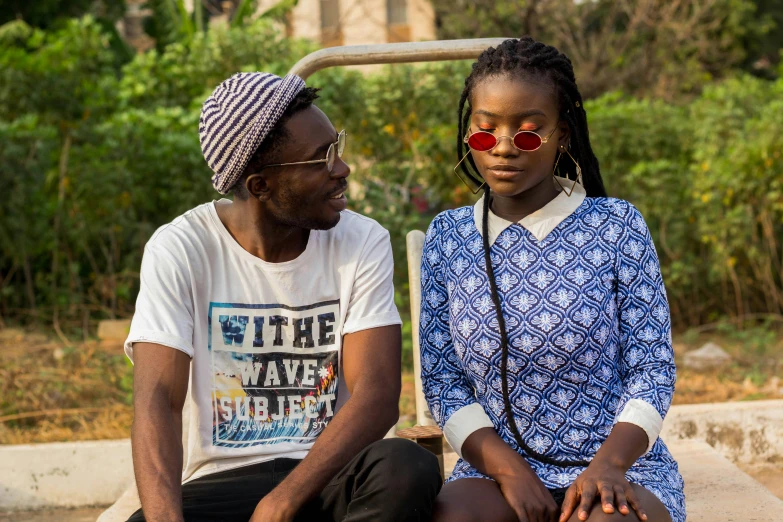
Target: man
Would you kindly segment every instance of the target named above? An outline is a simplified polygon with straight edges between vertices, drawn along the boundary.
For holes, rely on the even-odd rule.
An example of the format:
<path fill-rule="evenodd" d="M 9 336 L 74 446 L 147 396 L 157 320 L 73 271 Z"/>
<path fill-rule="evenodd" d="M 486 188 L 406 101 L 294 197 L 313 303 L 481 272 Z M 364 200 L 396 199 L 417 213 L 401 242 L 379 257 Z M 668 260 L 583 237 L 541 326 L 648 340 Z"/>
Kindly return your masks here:
<path fill-rule="evenodd" d="M 441 482 L 436 458 L 412 443 L 398 439 L 380 440 L 397 419 L 400 384 L 401 321 L 393 301 L 391 246 L 388 233 L 374 221 L 346 210 L 348 166 L 341 159 L 346 138 L 313 103 L 318 94 L 295 75 L 282 78 L 266 73 L 240 73 L 223 82 L 203 105 L 199 132 L 204 157 L 214 173 L 213 184 L 220 193 L 234 192 L 233 202 L 225 199 L 196 207 L 158 230 L 145 247 L 138 304 L 125 350 L 134 363 L 134 420 L 132 442 L 135 474 L 142 505 L 129 521 L 272 521 L 317 520 L 379 521 L 428 520 Z M 189 425 L 182 427 L 182 408 L 187 401 L 190 411 Z M 183 467 L 182 429 L 189 434 Z"/>

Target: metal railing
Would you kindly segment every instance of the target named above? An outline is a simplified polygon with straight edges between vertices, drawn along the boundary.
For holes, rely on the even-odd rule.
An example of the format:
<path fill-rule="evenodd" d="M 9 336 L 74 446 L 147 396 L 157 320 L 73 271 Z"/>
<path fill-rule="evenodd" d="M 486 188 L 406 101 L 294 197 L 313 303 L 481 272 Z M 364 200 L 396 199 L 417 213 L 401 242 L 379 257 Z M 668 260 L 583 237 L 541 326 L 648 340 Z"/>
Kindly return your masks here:
<path fill-rule="evenodd" d="M 444 40 L 423 42 L 413 42 L 371 45 L 342 46 L 322 49 L 305 56 L 290 69 L 289 74 L 295 74 L 306 80 L 313 73 L 326 68 L 338 66 L 424 62 L 474 59 L 487 48 L 499 45 L 508 38 L 484 38 L 479 39 Z"/>

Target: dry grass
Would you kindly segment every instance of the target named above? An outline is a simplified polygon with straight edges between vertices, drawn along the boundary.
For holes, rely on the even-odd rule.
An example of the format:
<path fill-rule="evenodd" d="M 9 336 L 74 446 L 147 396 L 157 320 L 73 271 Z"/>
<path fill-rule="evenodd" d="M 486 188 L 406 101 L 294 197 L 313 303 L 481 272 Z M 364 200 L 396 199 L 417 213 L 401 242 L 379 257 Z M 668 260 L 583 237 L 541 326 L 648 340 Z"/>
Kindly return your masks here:
<path fill-rule="evenodd" d="M 64 347 L 41 334 L 27 333 L 12 329 L 0 330 L 0 444 L 11 444 L 76 440 L 127 438 L 132 417 L 131 401 L 132 371 L 123 354 L 120 346 L 105 347 L 96 342 L 88 342 L 75 347 Z"/>
<path fill-rule="evenodd" d="M 0 444 L 127 438 L 132 420 L 131 396 L 132 384 L 132 370 L 119 345 L 104 346 L 94 341 L 66 348 L 44 335 L 7 329 L 0 331 Z M 684 353 L 710 340 L 718 342 L 736 359 L 733 364 L 719 371 L 702 373 L 685 369 L 679 364 L 677 390 L 674 403 L 679 404 L 781 398 L 781 383 L 777 379 L 783 372 L 783 335 L 771 333 L 767 330 L 737 332 L 712 332 L 699 335 L 687 334 L 676 337 L 675 349 L 679 363 Z M 415 424 L 414 378 L 412 372 L 405 372 L 402 377 L 399 428 Z"/>

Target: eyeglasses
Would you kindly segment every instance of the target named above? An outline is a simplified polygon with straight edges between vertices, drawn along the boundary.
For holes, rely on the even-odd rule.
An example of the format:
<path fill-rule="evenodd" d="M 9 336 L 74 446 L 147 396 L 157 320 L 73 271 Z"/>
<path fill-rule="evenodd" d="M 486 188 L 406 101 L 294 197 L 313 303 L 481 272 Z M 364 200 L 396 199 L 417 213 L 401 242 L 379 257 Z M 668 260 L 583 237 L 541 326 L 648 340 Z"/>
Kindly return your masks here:
<path fill-rule="evenodd" d="M 472 149 L 481 152 L 489 151 L 496 147 L 502 137 L 511 139 L 513 144 L 518 150 L 526 152 L 531 152 L 539 149 L 545 142 L 546 144 L 557 128 L 556 125 L 549 134 L 543 138 L 535 132 L 531 131 L 519 131 L 513 137 L 509 136 L 495 136 L 491 133 L 486 131 L 478 131 L 465 137 L 464 142 Z"/>
<path fill-rule="evenodd" d="M 531 131 L 519 131 L 513 137 L 509 136 L 501 136 L 495 137 L 492 133 L 485 131 L 478 131 L 467 135 L 463 138 L 463 142 L 470 148 L 454 168 L 454 172 L 457 176 L 468 188 L 474 194 L 478 193 L 484 185 L 480 185 L 469 175 L 470 181 L 466 180 L 459 172 L 459 167 L 465 160 L 472 150 L 480 152 L 488 152 L 495 148 L 502 138 L 507 138 L 511 139 L 514 147 L 523 152 L 532 152 L 538 150 L 543 144 L 547 143 L 558 127 L 556 125 L 549 134 L 543 138 L 535 132 Z"/>
<path fill-rule="evenodd" d="M 273 167 L 323 163 L 327 163 L 327 171 L 331 174 L 337 157 L 341 158 L 345 148 L 346 142 L 346 131 L 342 130 L 338 135 L 337 141 L 331 144 L 328 149 L 325 159 L 286 163 L 264 165 L 260 170 Z"/>

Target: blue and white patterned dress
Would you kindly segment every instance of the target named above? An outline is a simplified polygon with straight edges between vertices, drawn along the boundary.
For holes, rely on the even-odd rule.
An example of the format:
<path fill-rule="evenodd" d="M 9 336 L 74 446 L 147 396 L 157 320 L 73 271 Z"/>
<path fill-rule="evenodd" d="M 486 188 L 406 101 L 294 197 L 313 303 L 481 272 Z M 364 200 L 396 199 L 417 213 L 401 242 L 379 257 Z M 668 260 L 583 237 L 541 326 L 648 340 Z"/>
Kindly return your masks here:
<path fill-rule="evenodd" d="M 490 248 L 501 304 L 508 329 L 509 349 L 508 372 L 510 402 L 514 407 L 514 417 L 523 439 L 533 450 L 559 460 L 591 460 L 630 401 L 654 407 L 662 420 L 669 408 L 674 390 L 675 370 L 671 339 L 669 310 L 656 252 L 644 219 L 632 204 L 612 198 L 587 198 L 540 241 L 521 224 L 511 224 L 500 233 Z M 524 456 L 507 426 L 500 381 L 501 356 L 497 314 L 490 295 L 481 237 L 474 218 L 475 206 L 439 213 L 427 232 L 422 260 L 421 353 L 424 392 L 434 419 L 443 428 L 456 411 L 479 404 L 503 440 Z M 668 509 L 674 522 L 685 521 L 683 482 L 676 463 L 657 433 L 652 448 L 635 463 L 625 477 L 654 493 Z M 569 487 L 584 468 L 555 466 L 527 459 L 547 488 Z M 460 458 L 449 480 L 471 477 L 488 478 Z"/>

